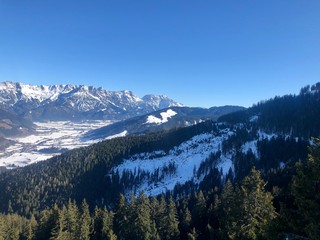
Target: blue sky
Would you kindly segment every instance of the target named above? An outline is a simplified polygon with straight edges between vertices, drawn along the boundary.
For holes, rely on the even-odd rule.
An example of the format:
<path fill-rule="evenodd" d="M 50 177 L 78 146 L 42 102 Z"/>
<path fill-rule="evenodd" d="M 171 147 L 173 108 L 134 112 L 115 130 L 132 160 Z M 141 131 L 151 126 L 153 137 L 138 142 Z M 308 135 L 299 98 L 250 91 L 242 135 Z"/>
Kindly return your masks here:
<path fill-rule="evenodd" d="M 0 0 L 0 81 L 14 81 L 32 84 L 81 84 L 92 85 L 110 90 L 131 90 L 140 97 L 149 93 L 164 94 L 188 106 L 210 107 L 229 104 L 247 106 L 274 96 L 289 93 L 298 93 L 301 87 L 320 82 L 320 0 L 251 0 L 209 0 L 180 0 L 105 0 L 101 1 L 63 0 Z"/>

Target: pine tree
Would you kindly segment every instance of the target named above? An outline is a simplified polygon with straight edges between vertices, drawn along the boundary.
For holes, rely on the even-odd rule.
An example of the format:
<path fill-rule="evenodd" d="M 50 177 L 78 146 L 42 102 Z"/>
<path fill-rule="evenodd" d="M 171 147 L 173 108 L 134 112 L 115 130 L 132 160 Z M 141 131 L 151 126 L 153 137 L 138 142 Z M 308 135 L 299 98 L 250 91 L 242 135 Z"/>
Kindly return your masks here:
<path fill-rule="evenodd" d="M 249 176 L 245 177 L 242 183 L 240 190 L 240 196 L 239 196 L 241 200 L 239 208 L 240 208 L 240 217 L 236 225 L 236 235 L 238 238 L 251 239 L 257 239 L 257 238 L 265 235 L 267 228 L 276 215 L 275 210 L 273 206 L 271 193 L 265 191 L 265 186 L 266 184 L 260 176 L 260 172 L 253 168 Z"/>
<path fill-rule="evenodd" d="M 57 225 L 59 214 L 60 211 L 56 203 L 53 207 L 52 209 L 46 209 L 42 211 L 41 210 L 40 217 L 38 223 L 38 227 L 36 233 L 36 239 L 49 239 L 53 236 L 51 234 L 54 230 L 54 229 Z"/>
<path fill-rule="evenodd" d="M 37 222 L 33 214 L 32 214 L 29 221 L 28 220 L 28 224 L 26 230 L 27 232 L 25 234 L 28 240 L 30 240 L 34 239 L 37 226 Z"/>
<path fill-rule="evenodd" d="M 203 233 L 207 224 L 207 212 L 206 201 L 202 191 L 200 190 L 198 194 L 196 196 L 196 203 L 192 211 L 192 214 L 193 224 L 197 230 L 198 230 Z"/>
<path fill-rule="evenodd" d="M 221 210 L 219 218 L 221 223 L 222 229 L 222 235 L 226 238 L 231 239 L 235 239 L 236 230 L 235 227 L 239 217 L 240 219 L 239 206 L 239 198 L 236 198 L 235 190 L 230 180 L 227 180 L 227 181 L 223 189 L 221 196 Z"/>
<path fill-rule="evenodd" d="M 162 237 L 160 232 L 161 239 L 170 240 L 175 240 L 179 239 L 180 235 L 179 226 L 178 228 L 179 223 L 177 215 L 177 211 L 175 203 L 172 198 L 170 195 L 168 202 L 167 207 L 164 218 L 164 223 L 166 223 L 165 227 L 163 228 Z"/>
<path fill-rule="evenodd" d="M 313 139 L 313 144 L 309 151 L 310 151 L 307 160 L 306 164 L 298 163 L 297 166 L 297 175 L 293 178 L 292 191 L 296 203 L 298 208 L 298 213 L 302 219 L 301 219 L 306 225 L 298 227 L 303 230 L 310 239 L 319 239 L 320 233 L 320 170 L 320 139 Z"/>
<path fill-rule="evenodd" d="M 118 239 L 113 231 L 113 213 L 111 212 L 109 213 L 105 206 L 102 212 L 103 216 L 102 223 L 103 224 L 102 229 L 102 239 L 113 240 Z"/>
<path fill-rule="evenodd" d="M 102 239 L 102 232 L 104 224 L 103 225 L 104 213 L 99 207 L 95 206 L 93 219 L 93 231 L 91 237 L 91 239 L 95 240 Z"/>
<path fill-rule="evenodd" d="M 80 239 L 79 232 L 80 234 L 80 227 L 79 223 L 80 221 L 80 217 L 79 210 L 75 201 L 73 201 L 69 200 L 67 208 L 67 219 L 68 229 L 71 235 L 71 239 Z"/>
<path fill-rule="evenodd" d="M 192 218 L 191 214 L 188 208 L 189 207 L 185 207 L 182 212 L 181 217 L 180 226 L 181 234 L 181 238 L 186 237 L 187 234 L 190 230 Z"/>
<path fill-rule="evenodd" d="M 116 233 L 116 234 L 120 240 L 125 239 L 129 236 L 129 233 L 128 232 L 130 228 L 130 223 L 129 218 L 130 220 L 129 212 L 124 195 L 121 194 L 119 197 L 118 203 L 116 207 L 115 215 L 114 220 L 114 229 Z"/>
<path fill-rule="evenodd" d="M 136 201 L 132 203 L 130 208 L 131 212 L 132 212 L 130 221 L 131 225 L 130 238 L 133 239 L 151 239 L 151 229 L 150 208 L 150 203 L 148 198 L 142 193 L 141 193 Z"/>
<path fill-rule="evenodd" d="M 0 240 L 4 240 L 5 239 L 5 235 L 6 231 L 5 232 L 6 226 L 5 216 L 1 214 L 0 215 Z"/>
<path fill-rule="evenodd" d="M 89 207 L 86 201 L 84 200 L 83 199 L 82 206 L 82 212 L 80 220 L 80 239 L 85 240 L 89 240 L 92 232 L 92 221 L 89 210 Z"/>
<path fill-rule="evenodd" d="M 72 239 L 72 236 L 70 232 L 69 233 L 68 222 L 68 215 L 66 206 L 63 206 L 59 213 L 58 221 L 56 226 L 53 230 L 51 235 L 52 235 L 50 239 L 53 240 L 57 239 L 62 240 L 67 240 Z"/>
<path fill-rule="evenodd" d="M 198 236 L 196 232 L 196 230 L 194 227 L 190 233 L 188 233 L 188 240 L 196 240 Z"/>

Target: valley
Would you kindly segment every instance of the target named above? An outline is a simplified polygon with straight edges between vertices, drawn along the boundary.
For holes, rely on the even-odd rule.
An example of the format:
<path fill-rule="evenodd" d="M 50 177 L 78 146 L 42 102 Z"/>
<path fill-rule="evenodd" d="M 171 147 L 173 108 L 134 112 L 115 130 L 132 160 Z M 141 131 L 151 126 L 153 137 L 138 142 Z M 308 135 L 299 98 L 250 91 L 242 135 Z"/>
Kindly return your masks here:
<path fill-rule="evenodd" d="M 80 137 L 87 132 L 110 124 L 114 121 L 106 120 L 92 120 L 90 121 L 83 121 L 79 122 L 63 121 L 35 122 L 35 133 L 29 136 L 9 138 L 13 143 L 2 152 L 0 154 L 0 166 L 10 169 L 17 167 L 22 167 L 37 162 L 42 161 L 60 154 L 65 151 L 81 147 L 84 147 L 97 142 L 101 140 L 98 139 L 94 140 L 85 140 Z"/>

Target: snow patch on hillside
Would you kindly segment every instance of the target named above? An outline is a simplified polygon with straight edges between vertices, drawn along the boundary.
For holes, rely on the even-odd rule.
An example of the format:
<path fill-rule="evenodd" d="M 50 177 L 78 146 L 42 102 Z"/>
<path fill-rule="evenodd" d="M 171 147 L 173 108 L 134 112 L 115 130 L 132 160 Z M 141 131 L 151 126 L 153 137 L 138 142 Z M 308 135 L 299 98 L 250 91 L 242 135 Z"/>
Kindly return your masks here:
<path fill-rule="evenodd" d="M 107 140 L 119 137 L 123 137 L 127 135 L 128 131 L 127 133 L 127 130 L 124 131 L 118 134 L 112 135 L 107 137 L 106 139 L 109 139 Z"/>
<path fill-rule="evenodd" d="M 168 119 L 176 115 L 177 113 L 174 111 L 170 109 L 169 108 L 166 112 L 162 112 L 160 113 L 161 117 L 161 119 L 156 117 L 152 115 L 148 116 L 146 124 L 154 123 L 160 125 L 158 124 L 162 124 L 169 121 L 168 120 Z"/>
<path fill-rule="evenodd" d="M 113 174 L 117 172 L 121 175 L 125 172 L 130 172 L 135 174 L 139 171 L 143 171 L 152 174 L 158 171 L 160 175 L 162 174 L 164 169 L 170 165 L 174 166 L 175 170 L 166 174 L 162 179 L 156 182 L 145 181 L 135 188 L 136 194 L 143 190 L 148 196 L 153 196 L 173 190 L 176 184 L 182 184 L 192 179 L 196 184 L 201 180 L 196 177 L 195 171 L 199 168 L 201 163 L 208 158 L 211 153 L 215 153 L 219 151 L 222 142 L 227 138 L 230 133 L 228 132 L 224 132 L 219 134 L 206 133 L 196 136 L 172 149 L 167 153 L 160 151 L 149 153 L 142 153 L 132 156 L 128 159 L 125 159 L 124 162 L 112 170 Z M 222 156 L 216 165 L 219 169 L 222 168 L 223 173 L 226 174 L 232 166 L 232 162 L 231 157 Z M 132 190 L 128 189 L 126 194 L 130 194 Z"/>
<path fill-rule="evenodd" d="M 249 150 L 253 151 L 252 152 L 255 156 L 256 158 L 260 157 L 258 155 L 257 144 L 257 140 L 253 140 L 255 141 L 250 141 L 245 143 L 245 144 L 242 145 L 241 149 L 243 153 L 248 153 Z"/>

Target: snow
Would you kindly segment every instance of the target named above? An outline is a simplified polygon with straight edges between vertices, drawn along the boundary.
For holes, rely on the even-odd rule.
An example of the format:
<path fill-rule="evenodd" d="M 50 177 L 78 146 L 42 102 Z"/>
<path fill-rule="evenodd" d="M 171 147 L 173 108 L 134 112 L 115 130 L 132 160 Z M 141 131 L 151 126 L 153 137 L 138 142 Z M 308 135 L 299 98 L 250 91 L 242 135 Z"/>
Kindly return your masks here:
<path fill-rule="evenodd" d="M 270 140 L 272 138 L 277 136 L 277 134 L 273 133 L 269 134 L 271 133 L 262 132 L 264 131 L 259 130 L 258 132 L 259 140 L 267 139 Z"/>
<path fill-rule="evenodd" d="M 258 157 L 257 142 L 257 140 L 255 140 L 247 142 L 242 145 L 241 149 L 243 153 L 248 153 L 249 150 L 251 150 L 257 159 Z"/>
<path fill-rule="evenodd" d="M 160 125 L 158 124 L 162 124 L 169 121 L 168 120 L 168 119 L 176 115 L 177 113 L 174 111 L 170 109 L 169 108 L 166 112 L 162 112 L 160 113 L 161 117 L 161 119 L 156 117 L 152 115 L 148 116 L 146 124 L 154 123 Z"/>
<path fill-rule="evenodd" d="M 229 172 L 230 168 L 234 171 L 233 163 L 232 160 L 232 156 L 230 155 L 226 155 L 228 156 L 222 155 L 224 156 L 221 156 L 219 161 L 217 165 L 216 166 L 219 170 L 222 169 L 223 176 L 224 175 L 225 175 Z"/>
<path fill-rule="evenodd" d="M 255 115 L 251 117 L 249 121 L 252 122 L 256 122 L 258 120 L 259 116 L 257 115 Z"/>
<path fill-rule="evenodd" d="M 129 171 L 133 173 L 137 170 L 142 170 L 153 174 L 158 168 L 160 171 L 160 175 L 162 172 L 162 168 L 169 165 L 170 163 L 174 163 L 176 167 L 176 172 L 171 175 L 170 174 L 166 175 L 163 179 L 157 182 L 152 182 L 146 181 L 136 188 L 136 194 L 143 190 L 148 196 L 153 196 L 173 190 L 176 184 L 182 184 L 191 179 L 197 183 L 201 179 L 196 179 L 194 173 L 194 169 L 198 169 L 201 163 L 208 158 L 210 154 L 219 151 L 221 143 L 228 137 L 228 133 L 223 132 L 217 135 L 210 133 L 200 134 L 170 150 L 168 154 L 162 151 L 158 151 L 150 153 L 142 153 L 132 156 L 128 159 L 125 159 L 123 163 L 114 168 L 112 171 L 114 173 L 118 171 L 121 175 L 125 171 Z M 217 166 L 219 169 L 222 168 L 225 175 L 232 166 L 231 158 L 224 156 L 222 156 Z M 130 194 L 131 189 L 128 190 L 127 194 Z"/>
<path fill-rule="evenodd" d="M 13 168 L 14 166 L 18 166 L 22 167 L 32 163 L 45 160 L 54 156 L 59 155 L 61 151 L 74 149 L 75 148 L 84 147 L 99 141 L 99 140 L 82 141 L 81 138 L 86 132 L 112 123 L 112 121 L 104 120 L 106 121 L 95 121 L 73 122 L 66 121 L 46 122 L 36 122 L 36 134 L 25 137 L 11 138 L 15 143 L 7 148 L 6 147 L 5 151 L 0 153 L 0 166 L 4 166 L 8 168 Z"/>
<path fill-rule="evenodd" d="M 127 130 L 126 130 L 122 132 L 121 133 L 110 136 L 109 136 L 105 139 L 111 139 L 119 137 L 123 137 L 127 135 L 128 131 L 127 133 Z"/>

